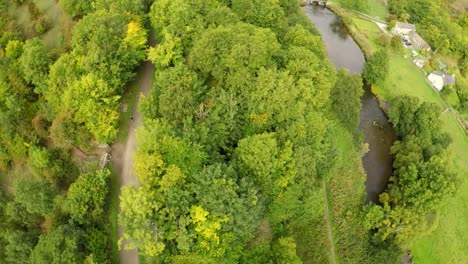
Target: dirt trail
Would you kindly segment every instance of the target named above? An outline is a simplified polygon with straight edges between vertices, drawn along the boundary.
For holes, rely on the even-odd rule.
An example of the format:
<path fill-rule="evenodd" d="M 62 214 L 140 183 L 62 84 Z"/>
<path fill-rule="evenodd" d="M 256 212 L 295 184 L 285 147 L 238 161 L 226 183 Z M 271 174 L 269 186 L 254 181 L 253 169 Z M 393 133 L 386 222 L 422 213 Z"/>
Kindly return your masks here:
<path fill-rule="evenodd" d="M 325 203 L 325 217 L 328 229 L 328 237 L 330 241 L 331 252 L 332 256 L 332 263 L 335 264 L 336 264 L 336 260 L 334 242 L 332 232 L 332 228 L 331 226 L 329 214 L 329 210 L 328 199 L 327 194 L 325 180 L 323 183 L 323 188 Z"/>
<path fill-rule="evenodd" d="M 139 73 L 140 77 L 138 87 L 138 94 L 132 111 L 133 121 L 130 122 L 128 135 L 125 143 L 112 145 L 112 158 L 116 171 L 119 180 L 119 184 L 121 188 L 124 186 L 139 186 L 139 183 L 136 177 L 133 173 L 133 154 L 136 150 L 135 129 L 142 125 L 142 117 L 140 112 L 137 112 L 141 94 L 147 95 L 151 87 L 154 67 L 150 62 L 145 62 L 141 67 Z M 120 264 L 139 264 L 137 250 L 122 250 L 120 252 Z M 119 225 L 119 237 L 121 237 L 123 233 L 123 228 Z"/>

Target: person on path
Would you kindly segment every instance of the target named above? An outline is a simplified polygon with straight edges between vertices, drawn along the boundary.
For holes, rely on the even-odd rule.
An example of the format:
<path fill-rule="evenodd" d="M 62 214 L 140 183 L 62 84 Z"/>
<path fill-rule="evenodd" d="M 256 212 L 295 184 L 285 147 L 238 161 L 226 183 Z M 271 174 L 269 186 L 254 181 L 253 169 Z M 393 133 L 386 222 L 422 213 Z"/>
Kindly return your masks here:
<path fill-rule="evenodd" d="M 133 121 L 134 121 L 134 120 L 133 116 L 130 116 L 130 120 Z"/>

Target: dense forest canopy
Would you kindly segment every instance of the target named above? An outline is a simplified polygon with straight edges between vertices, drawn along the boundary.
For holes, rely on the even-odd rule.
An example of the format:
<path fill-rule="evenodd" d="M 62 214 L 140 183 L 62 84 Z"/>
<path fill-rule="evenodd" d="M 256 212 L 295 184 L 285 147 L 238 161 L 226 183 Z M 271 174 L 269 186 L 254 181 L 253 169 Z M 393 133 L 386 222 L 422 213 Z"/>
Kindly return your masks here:
<path fill-rule="evenodd" d="M 195 259 L 229 262 L 249 262 L 251 252 L 262 251 L 257 263 L 284 258 L 284 264 L 300 261 L 295 252 L 292 226 L 306 223 L 321 211 L 320 183 L 333 165 L 334 144 L 327 132 L 332 121 L 327 117 L 330 101 L 330 93 L 336 77 L 333 67 L 325 58 L 324 48 L 319 37 L 303 26 L 296 1 L 201 1 L 169 1 L 157 0 L 151 7 L 150 18 L 157 33 L 158 45 L 149 51 L 149 58 L 157 65 L 152 93 L 143 104 L 145 122 L 137 137 L 139 143 L 136 155 L 135 171 L 142 185 L 123 189 L 121 223 L 126 227 L 125 238 L 131 241 L 129 247 L 138 246 L 140 254 L 167 260 L 189 261 Z M 259 222 L 268 225 L 269 234 L 258 234 Z M 266 240 L 255 236 L 271 237 Z"/>
<path fill-rule="evenodd" d="M 328 60 L 322 40 L 295 0 L 96 0 L 92 1 L 70 0 L 49 1 L 49 11 L 37 0 L 9 0 L 0 2 L 0 192 L 0 259 L 7 263 L 116 263 L 119 248 L 137 249 L 140 256 L 150 263 L 322 263 L 329 259 L 328 239 L 323 222 L 328 180 L 334 175 L 344 174 L 341 179 L 363 176 L 360 160 L 361 137 L 358 130 L 364 79 L 343 69 L 337 71 Z M 451 139 L 441 129 L 439 107 L 404 96 L 392 102 L 389 116 L 399 138 L 391 150 L 395 157 L 394 172 L 387 190 L 380 197 L 380 204 L 363 205 L 356 197 L 345 209 L 344 221 L 353 220 L 357 231 L 338 238 L 352 242 L 346 251 L 354 251 L 352 234 L 361 234 L 357 252 L 345 252 L 343 262 L 368 263 L 396 262 L 405 247 L 419 234 L 442 201 L 456 190 L 457 177 L 451 168 L 449 146 Z M 137 69 L 146 59 L 155 66 L 153 85 L 138 107 L 144 116 L 143 126 L 136 131 L 138 146 L 134 155 L 133 171 L 140 185 L 122 187 L 118 215 L 115 167 L 98 164 L 99 148 L 116 142 L 123 130 L 121 107 L 132 93 L 130 85 L 137 77 Z M 428 0 L 390 2 L 391 12 L 422 25 L 422 33 L 432 32 L 431 44 L 439 45 L 442 52 L 452 52 L 466 61 L 466 15 L 449 16 L 437 12 L 442 5 L 435 3 L 425 6 Z M 388 54 L 382 50 L 369 57 L 363 73 L 367 85 L 381 84 L 388 74 Z M 358 161 L 350 174 L 337 164 L 346 159 Z M 50 42 L 50 32 L 59 31 L 52 22 L 63 25 L 58 42 Z M 348 8 L 366 8 L 367 1 L 347 1 Z M 119 223 L 125 230 L 117 246 L 117 213 Z M 150 46 L 148 40 L 154 35 L 157 44 Z M 26 26 L 17 15 L 27 15 Z M 421 10 L 434 14 L 430 19 Z M 53 21 L 50 10 L 57 10 Z M 453 42 L 440 41 L 448 36 Z"/>

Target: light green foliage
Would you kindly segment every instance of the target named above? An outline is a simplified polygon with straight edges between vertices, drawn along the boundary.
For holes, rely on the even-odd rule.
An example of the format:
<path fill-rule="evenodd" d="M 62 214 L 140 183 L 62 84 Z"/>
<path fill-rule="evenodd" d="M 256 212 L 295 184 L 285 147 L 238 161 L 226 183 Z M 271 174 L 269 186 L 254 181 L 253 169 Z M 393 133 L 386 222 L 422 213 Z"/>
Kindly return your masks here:
<path fill-rule="evenodd" d="M 146 188 L 140 188 L 136 189 L 132 187 L 123 188 L 120 198 L 120 203 L 121 213 L 119 217 L 119 221 L 125 228 L 125 232 L 120 243 L 131 238 L 132 243 L 127 243 L 125 249 L 133 249 L 138 245 L 139 253 L 150 256 L 155 256 L 161 254 L 165 248 L 164 237 L 155 218 L 155 212 L 161 208 L 161 204 L 157 201 L 159 195 L 150 189 Z"/>
<path fill-rule="evenodd" d="M 296 25 L 290 28 L 284 37 L 284 40 L 287 45 L 307 48 L 317 56 L 324 58 L 326 54 L 324 47 L 321 43 L 322 43 L 321 37 L 318 35 L 313 35 L 309 32 L 301 25 Z"/>
<path fill-rule="evenodd" d="M 164 68 L 169 66 L 173 66 L 179 64 L 182 60 L 182 54 L 181 39 L 177 37 L 172 37 L 170 34 L 166 33 L 163 42 L 158 44 L 156 47 L 150 47 L 148 53 L 148 59 L 159 68 Z"/>
<path fill-rule="evenodd" d="M 272 30 L 259 28 L 248 24 L 237 24 L 229 27 L 221 26 L 214 29 L 207 29 L 197 41 L 191 51 L 189 65 L 205 74 L 209 74 L 220 81 L 227 79 L 229 81 L 238 81 L 234 78 L 249 78 L 253 73 L 261 68 L 270 66 L 273 62 L 272 57 L 279 50 L 279 45 Z M 234 87 L 233 88 L 240 89 L 240 87 Z"/>
<path fill-rule="evenodd" d="M 34 146 L 33 146 L 29 149 L 29 153 L 31 164 L 35 167 L 41 169 L 43 169 L 49 166 L 50 156 L 49 151 L 48 153 L 47 149 Z"/>
<path fill-rule="evenodd" d="M 364 11 L 368 9 L 368 5 L 367 0 L 339 0 L 340 3 L 344 6 L 351 9 L 355 9 L 357 10 Z M 376 1 L 378 0 L 374 0 Z"/>
<path fill-rule="evenodd" d="M 51 64 L 47 89 L 44 93 L 45 98 L 52 111 L 55 116 L 62 111 L 62 97 L 65 91 L 67 91 L 78 78 L 79 76 L 79 71 L 77 61 L 73 55 L 69 54 L 63 54 L 52 66 Z"/>
<path fill-rule="evenodd" d="M 332 106 L 334 111 L 345 126 L 351 130 L 357 129 L 359 124 L 359 117 L 361 106 L 361 98 L 364 93 L 362 80 L 359 75 L 349 75 L 349 71 L 342 69 L 338 71 L 337 80 L 331 94 Z"/>
<path fill-rule="evenodd" d="M 221 17 L 215 16 L 216 9 L 219 5 L 216 0 L 196 0 L 192 1 L 176 0 L 156 0 L 151 7 L 150 18 L 158 38 L 162 40 L 167 33 L 174 39 L 180 39 L 182 51 L 186 53 L 198 36 L 208 25 L 208 21 L 206 20 L 204 15 L 211 14 L 210 19 L 214 22 L 225 23 L 233 19 L 229 19 L 231 15 L 227 11 L 227 17 Z M 226 18 L 228 19 L 226 22 L 219 22 Z"/>
<path fill-rule="evenodd" d="M 291 151 L 287 149 L 287 145 L 284 151 L 278 146 L 273 134 L 260 134 L 240 140 L 237 150 L 236 150 L 240 165 L 240 171 L 245 175 L 252 175 L 255 183 L 260 186 L 263 193 L 270 199 L 275 196 L 284 188 L 293 182 L 296 173 L 295 170 L 291 155 L 292 155 Z"/>
<path fill-rule="evenodd" d="M 266 28 L 270 28 L 274 31 L 278 31 L 282 28 L 285 21 L 285 16 L 284 11 L 280 5 L 278 0 L 231 0 L 232 4 L 231 7 L 234 12 L 238 14 L 241 19 L 245 22 L 261 27 Z"/>
<path fill-rule="evenodd" d="M 25 80 L 32 84 L 36 86 L 35 93 L 42 93 L 45 88 L 46 83 L 48 75 L 48 68 L 50 61 L 48 53 L 44 44 L 41 40 L 37 39 L 31 39 L 26 41 L 23 47 L 23 52 L 19 60 L 21 64 L 24 74 Z"/>
<path fill-rule="evenodd" d="M 371 56 L 368 60 L 364 67 L 362 76 L 366 80 L 368 84 L 375 84 L 384 82 L 388 74 L 389 67 L 388 62 L 388 56 L 387 52 L 383 49 L 381 49 Z"/>
<path fill-rule="evenodd" d="M 36 264 L 51 263 L 55 264 L 64 263 L 80 263 L 84 258 L 84 254 L 79 248 L 81 234 L 80 230 L 76 229 L 71 226 L 64 225 L 59 227 L 50 233 L 41 235 L 38 243 L 31 254 L 30 261 L 31 264 Z"/>
<path fill-rule="evenodd" d="M 177 166 L 185 173 L 193 173 L 199 170 L 206 159 L 206 155 L 198 144 L 192 143 L 185 139 L 182 139 L 172 134 L 171 127 L 165 121 L 159 120 L 148 120 L 145 123 L 145 128 L 137 132 L 137 138 L 139 145 L 137 149 L 137 153 L 143 153 L 152 154 L 154 153 L 163 155 L 165 164 L 169 165 L 173 164 Z"/>
<path fill-rule="evenodd" d="M 70 185 L 66 198 L 62 206 L 64 211 L 70 213 L 71 219 L 81 224 L 91 224 L 94 222 L 98 222 L 102 220 L 102 216 L 108 191 L 107 185 L 110 177 L 110 171 L 106 169 L 91 173 L 81 174 L 76 181 Z"/>
<path fill-rule="evenodd" d="M 298 264 L 302 263 L 302 262 L 296 254 L 296 245 L 294 239 L 290 237 L 286 237 L 288 238 L 279 238 L 276 244 L 273 245 L 273 249 L 272 250 L 275 256 L 276 262 L 276 263 L 281 264 Z"/>
<path fill-rule="evenodd" d="M 106 82 L 96 77 L 95 75 L 90 74 L 81 77 L 81 79 L 75 82 L 69 90 L 64 93 L 62 105 L 68 108 L 67 110 L 71 112 L 73 117 L 73 121 L 77 124 L 84 124 L 90 133 L 100 142 L 110 142 L 115 136 L 117 132 L 118 113 L 117 110 L 119 97 L 112 88 L 108 86 Z"/>
<path fill-rule="evenodd" d="M 48 183 L 44 182 L 26 181 L 18 181 L 15 185 L 15 201 L 22 205 L 29 213 L 34 214 L 38 214 L 42 216 L 46 216 L 51 213 L 52 209 L 54 208 L 54 204 L 53 200 L 55 196 L 55 192 Z"/>
<path fill-rule="evenodd" d="M 24 43 L 20 41 L 16 40 L 12 40 L 10 41 L 9 41 L 5 49 L 6 57 L 10 58 L 11 59 L 16 59 L 20 57 L 23 51 L 23 47 Z"/>

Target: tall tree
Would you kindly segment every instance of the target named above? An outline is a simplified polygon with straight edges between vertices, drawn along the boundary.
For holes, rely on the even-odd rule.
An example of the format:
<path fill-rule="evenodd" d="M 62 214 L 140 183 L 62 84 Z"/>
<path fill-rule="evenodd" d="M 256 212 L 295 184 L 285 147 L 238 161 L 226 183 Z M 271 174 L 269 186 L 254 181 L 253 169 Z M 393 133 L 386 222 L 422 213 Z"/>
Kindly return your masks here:
<path fill-rule="evenodd" d="M 345 126 L 351 130 L 357 129 L 359 122 L 359 117 L 361 106 L 361 98 L 364 93 L 362 80 L 360 76 L 356 74 L 350 76 L 348 71 L 344 69 L 339 69 L 337 76 L 337 80 L 334 87 L 331 92 L 331 97 L 333 110 L 338 116 L 341 121 Z"/>
<path fill-rule="evenodd" d="M 368 84 L 375 84 L 384 82 L 388 74 L 389 67 L 388 62 L 388 55 L 385 49 L 381 49 L 372 55 L 371 55 L 364 67 L 362 76 L 366 80 Z"/>
<path fill-rule="evenodd" d="M 48 68 L 50 61 L 47 49 L 42 41 L 36 38 L 25 41 L 23 48 L 23 52 L 20 58 L 21 65 L 24 73 L 25 80 L 34 85 L 35 85 L 35 93 L 42 93 L 45 89 L 46 84 L 48 76 Z"/>

